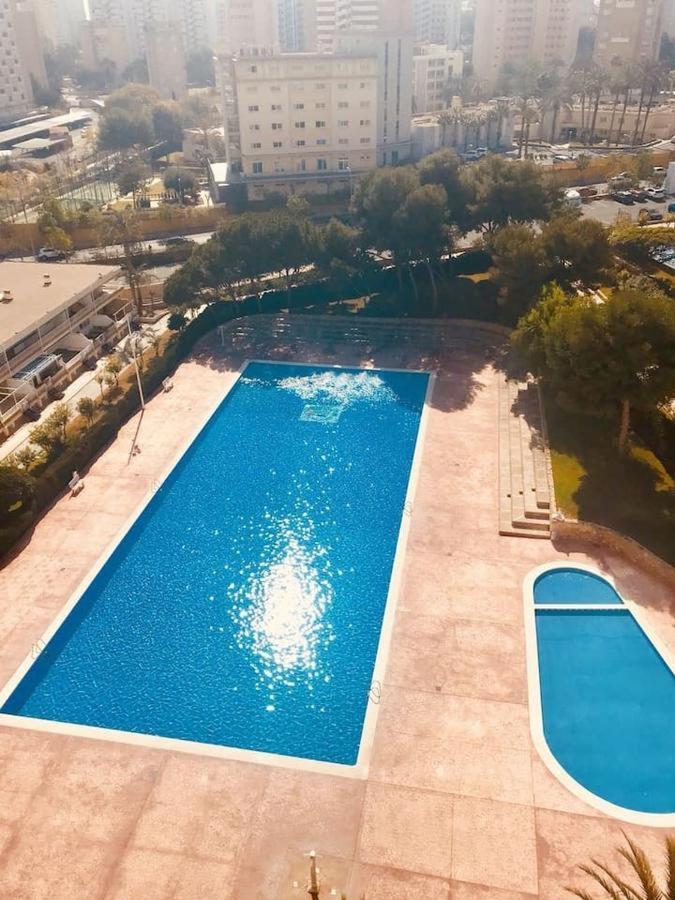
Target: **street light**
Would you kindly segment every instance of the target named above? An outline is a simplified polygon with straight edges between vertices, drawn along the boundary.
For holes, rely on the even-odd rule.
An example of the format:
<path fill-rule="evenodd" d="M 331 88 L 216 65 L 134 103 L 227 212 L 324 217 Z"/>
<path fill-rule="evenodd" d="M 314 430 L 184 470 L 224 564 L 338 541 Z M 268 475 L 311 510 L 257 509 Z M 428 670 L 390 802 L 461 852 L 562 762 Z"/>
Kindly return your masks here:
<path fill-rule="evenodd" d="M 131 312 L 127 316 L 127 324 L 129 333 L 130 345 L 132 352 L 138 386 L 142 410 L 145 410 L 145 401 L 139 367 L 136 352 L 136 348 L 131 327 Z"/>

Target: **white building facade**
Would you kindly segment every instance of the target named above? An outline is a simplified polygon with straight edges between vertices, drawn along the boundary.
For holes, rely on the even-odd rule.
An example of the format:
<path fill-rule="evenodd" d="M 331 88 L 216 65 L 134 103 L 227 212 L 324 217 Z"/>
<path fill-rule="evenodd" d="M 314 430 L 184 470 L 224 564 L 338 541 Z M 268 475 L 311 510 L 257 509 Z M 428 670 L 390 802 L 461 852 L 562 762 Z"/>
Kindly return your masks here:
<path fill-rule="evenodd" d="M 446 45 L 450 50 L 455 50 L 459 47 L 461 24 L 461 0 L 414 0 L 414 19 L 415 37 L 418 42 Z"/>
<path fill-rule="evenodd" d="M 505 64 L 520 65 L 531 59 L 542 63 L 555 62 L 567 68 L 574 60 L 577 49 L 580 29 L 587 22 L 585 0 L 487 0 L 476 0 L 474 29 L 473 70 L 488 92 L 493 89 Z M 618 0 L 618 2 L 633 2 L 633 0 Z"/>
<path fill-rule="evenodd" d="M 33 106 L 33 95 L 28 71 L 21 56 L 19 37 L 17 33 L 16 12 L 13 0 L 0 0 L 0 121 L 10 121 L 27 113 Z"/>
<path fill-rule="evenodd" d="M 449 103 L 453 81 L 461 77 L 463 72 L 464 58 L 462 51 L 458 50 L 450 51 L 446 45 L 432 44 L 420 44 L 415 46 L 413 61 L 413 113 L 417 115 L 444 109 Z"/>
<path fill-rule="evenodd" d="M 241 173 L 247 183 L 249 199 L 260 199 L 271 194 L 312 193 L 331 193 L 348 187 L 354 174 L 373 168 L 376 164 L 377 102 L 377 60 L 371 56 L 343 56 L 316 54 L 288 54 L 281 56 L 246 56 L 230 61 L 231 79 L 236 99 L 236 122 L 226 121 L 230 150 L 229 164 Z"/>
<path fill-rule="evenodd" d="M 599 64 L 608 65 L 616 60 L 635 63 L 657 59 L 659 53 L 667 6 L 675 6 L 675 0 L 600 0 L 594 57 Z"/>

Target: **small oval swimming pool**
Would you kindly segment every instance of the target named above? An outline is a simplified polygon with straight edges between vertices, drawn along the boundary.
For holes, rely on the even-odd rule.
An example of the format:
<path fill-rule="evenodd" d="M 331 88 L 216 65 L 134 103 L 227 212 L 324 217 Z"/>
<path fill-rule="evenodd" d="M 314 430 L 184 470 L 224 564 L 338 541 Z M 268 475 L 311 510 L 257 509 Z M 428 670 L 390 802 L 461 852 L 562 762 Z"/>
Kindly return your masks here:
<path fill-rule="evenodd" d="M 562 567 L 548 570 L 536 578 L 534 585 L 534 604 L 552 604 L 561 605 L 584 604 L 622 604 L 622 599 L 609 582 L 601 576 L 589 571 L 571 567 Z"/>
<path fill-rule="evenodd" d="M 530 703 L 533 737 L 545 763 L 580 797 L 608 813 L 654 825 L 675 825 L 675 674 L 611 583 L 599 574 L 583 568 L 551 566 L 533 573 L 527 578 L 525 595 L 530 679 Z"/>

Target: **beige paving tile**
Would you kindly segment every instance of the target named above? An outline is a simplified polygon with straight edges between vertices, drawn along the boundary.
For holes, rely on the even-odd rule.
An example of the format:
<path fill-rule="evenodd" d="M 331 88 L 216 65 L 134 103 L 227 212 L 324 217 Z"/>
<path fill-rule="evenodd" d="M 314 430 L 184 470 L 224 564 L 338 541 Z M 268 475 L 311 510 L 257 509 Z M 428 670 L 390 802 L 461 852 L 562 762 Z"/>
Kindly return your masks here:
<path fill-rule="evenodd" d="M 528 893 L 537 893 L 537 857 L 534 812 L 533 808 L 463 797 L 454 800 L 452 878 L 458 881 L 475 883 L 505 890 Z"/>
<path fill-rule="evenodd" d="M 145 849 L 131 849 L 126 851 L 112 877 L 104 896 L 106 900 L 131 900 L 131 898 L 142 898 L 142 900 L 166 900 L 174 896 L 180 870 L 187 858 Z"/>
<path fill-rule="evenodd" d="M 578 814 L 583 816 L 602 817 L 602 813 L 581 801 L 551 773 L 539 757 L 537 753 L 533 750 L 532 767 L 533 784 L 535 807 Z"/>
<path fill-rule="evenodd" d="M 383 731 L 378 736 L 370 772 L 371 779 L 393 784 L 529 805 L 533 803 L 530 751 L 501 748 L 481 743 L 448 742 L 395 732 Z"/>
<path fill-rule="evenodd" d="M 348 896 L 357 898 L 364 897 L 368 900 L 437 900 L 451 900 L 450 885 L 447 880 L 421 875 L 391 868 L 359 865 L 355 867 Z"/>
<path fill-rule="evenodd" d="M 502 890 L 469 883 L 465 883 L 454 881 L 450 885 L 450 896 L 451 900 L 531 900 L 536 894 L 527 894 L 519 892 L 507 891 Z"/>
<path fill-rule="evenodd" d="M 453 818 L 453 800 L 448 796 L 438 793 L 404 789 L 392 786 L 369 783 L 366 796 L 358 856 L 363 862 L 400 869 L 447 879 L 451 875 Z"/>
<path fill-rule="evenodd" d="M 664 878 L 665 857 L 663 841 L 664 835 L 663 830 L 643 828 L 604 817 L 584 817 L 571 814 L 546 810 L 536 810 L 539 868 L 539 887 L 541 900 L 559 900 L 562 886 L 573 885 L 589 888 L 592 884 L 577 867 L 596 859 L 608 865 L 622 877 L 629 878 L 630 870 L 617 853 L 616 848 L 625 844 L 622 831 L 638 843 L 650 859 L 659 877 Z"/>

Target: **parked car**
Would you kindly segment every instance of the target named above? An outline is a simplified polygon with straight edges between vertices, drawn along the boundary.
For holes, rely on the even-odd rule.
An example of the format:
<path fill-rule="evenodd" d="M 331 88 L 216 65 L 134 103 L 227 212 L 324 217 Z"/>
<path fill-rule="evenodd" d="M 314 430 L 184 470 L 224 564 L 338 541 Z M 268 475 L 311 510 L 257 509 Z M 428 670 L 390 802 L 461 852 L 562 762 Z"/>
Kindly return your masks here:
<path fill-rule="evenodd" d="M 639 214 L 639 224 L 644 225 L 657 222 L 663 222 L 664 217 L 662 213 L 656 210 L 650 209 L 642 209 Z"/>
<path fill-rule="evenodd" d="M 630 191 L 624 190 L 618 190 L 610 193 L 610 198 L 621 204 L 626 205 L 633 205 L 634 199 Z"/>
<path fill-rule="evenodd" d="M 650 188 L 645 191 L 647 199 L 657 202 L 665 202 L 665 193 L 663 189 L 659 188 Z"/>
<path fill-rule="evenodd" d="M 162 243 L 167 247 L 191 245 L 195 243 L 195 241 L 191 239 L 184 236 L 176 236 L 165 239 Z"/>
<path fill-rule="evenodd" d="M 40 411 L 33 408 L 29 406 L 24 411 L 24 417 L 28 420 L 32 422 L 38 421 L 40 418 Z"/>
<path fill-rule="evenodd" d="M 36 257 L 39 262 L 57 261 L 65 260 L 68 257 L 64 251 L 48 247 L 43 247 L 38 250 Z"/>
<path fill-rule="evenodd" d="M 645 202 L 647 199 L 646 191 L 639 187 L 630 190 L 630 192 L 633 197 L 634 201 L 639 202 Z"/>

